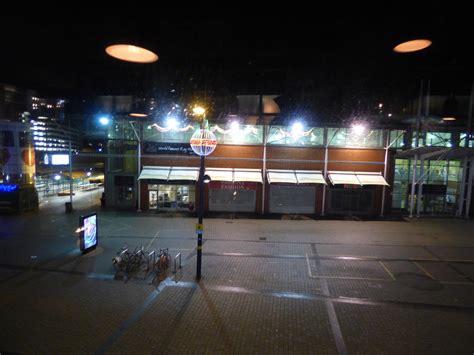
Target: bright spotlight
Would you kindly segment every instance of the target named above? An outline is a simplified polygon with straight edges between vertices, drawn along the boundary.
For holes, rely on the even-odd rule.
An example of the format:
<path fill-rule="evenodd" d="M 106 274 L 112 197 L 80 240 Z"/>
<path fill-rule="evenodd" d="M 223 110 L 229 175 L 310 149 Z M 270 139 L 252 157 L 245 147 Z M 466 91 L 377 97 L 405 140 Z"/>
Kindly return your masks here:
<path fill-rule="evenodd" d="M 108 125 L 110 121 L 108 117 L 104 116 L 101 116 L 99 119 L 99 123 L 104 126 Z"/>
<path fill-rule="evenodd" d="M 298 122 L 293 123 L 291 130 L 291 131 L 293 135 L 301 135 L 303 132 L 304 127 L 302 123 L 297 121 Z"/>
<path fill-rule="evenodd" d="M 365 131 L 366 127 L 362 124 L 354 124 L 352 127 L 353 132 L 357 135 L 362 135 Z"/>
<path fill-rule="evenodd" d="M 61 176 L 59 175 L 55 175 L 54 178 L 56 181 L 60 180 L 61 178 Z"/>
<path fill-rule="evenodd" d="M 231 124 L 231 129 L 234 131 L 238 131 L 240 129 L 240 125 L 239 122 L 235 121 L 232 121 Z"/>
<path fill-rule="evenodd" d="M 168 117 L 166 123 L 167 127 L 171 129 L 176 129 L 178 126 L 178 121 L 173 117 Z"/>

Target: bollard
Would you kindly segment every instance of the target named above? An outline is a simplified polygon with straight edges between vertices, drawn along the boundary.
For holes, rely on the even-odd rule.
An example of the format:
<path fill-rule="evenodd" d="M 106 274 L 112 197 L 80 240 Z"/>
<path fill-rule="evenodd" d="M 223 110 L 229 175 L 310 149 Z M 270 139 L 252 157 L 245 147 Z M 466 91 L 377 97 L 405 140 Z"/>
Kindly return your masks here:
<path fill-rule="evenodd" d="M 176 273 L 178 268 L 181 269 L 181 253 L 178 253 L 174 258 L 174 273 Z M 179 264 L 177 262 L 178 258 L 179 260 Z M 179 265 L 179 267 L 177 266 Z"/>

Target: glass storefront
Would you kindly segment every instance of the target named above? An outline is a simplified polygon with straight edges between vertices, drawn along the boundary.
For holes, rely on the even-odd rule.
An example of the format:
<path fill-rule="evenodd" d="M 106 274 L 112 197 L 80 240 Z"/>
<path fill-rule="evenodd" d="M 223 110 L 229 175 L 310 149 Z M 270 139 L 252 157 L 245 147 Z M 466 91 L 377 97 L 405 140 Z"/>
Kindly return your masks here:
<path fill-rule="evenodd" d="M 149 196 L 149 208 L 152 209 L 170 211 L 193 211 L 195 207 L 195 185 L 174 185 L 148 184 Z"/>
<path fill-rule="evenodd" d="M 428 214 L 453 214 L 456 212 L 458 196 L 460 188 L 460 182 L 462 178 L 462 169 L 460 161 L 432 160 L 425 160 L 424 162 L 422 179 L 423 183 L 421 205 L 420 212 Z M 392 207 L 395 209 L 403 209 L 407 210 L 409 208 L 412 177 L 412 161 L 405 159 L 396 159 L 392 200 Z M 421 162 L 418 160 L 417 169 L 417 177 L 420 177 L 421 169 Z M 417 199 L 415 197 L 414 210 L 416 210 Z M 415 191 L 415 195 L 418 188 L 418 186 Z"/>

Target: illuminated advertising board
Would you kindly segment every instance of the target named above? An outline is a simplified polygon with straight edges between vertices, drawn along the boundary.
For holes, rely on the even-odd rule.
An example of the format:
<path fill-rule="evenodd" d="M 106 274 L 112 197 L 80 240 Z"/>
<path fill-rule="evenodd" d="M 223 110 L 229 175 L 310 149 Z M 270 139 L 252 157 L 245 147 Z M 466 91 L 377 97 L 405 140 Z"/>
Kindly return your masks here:
<path fill-rule="evenodd" d="M 65 154 L 52 154 L 51 157 L 51 161 L 52 165 L 68 165 L 69 163 L 69 155 Z"/>
<path fill-rule="evenodd" d="M 85 216 L 81 216 L 79 221 L 80 225 L 80 248 L 82 253 L 86 253 L 96 248 L 98 241 L 98 230 L 97 217 L 97 213 L 93 213 Z"/>

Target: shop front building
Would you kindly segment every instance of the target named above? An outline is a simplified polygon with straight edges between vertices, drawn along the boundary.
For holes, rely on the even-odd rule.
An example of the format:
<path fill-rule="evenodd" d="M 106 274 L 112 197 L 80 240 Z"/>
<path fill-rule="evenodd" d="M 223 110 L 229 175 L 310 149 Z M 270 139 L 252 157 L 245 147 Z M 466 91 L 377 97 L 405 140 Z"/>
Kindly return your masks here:
<path fill-rule="evenodd" d="M 350 128 L 311 128 L 296 135 L 288 127 L 247 125 L 239 128 L 239 134 L 211 125 L 210 129 L 217 137 L 218 145 L 213 154 L 205 158 L 206 173 L 211 177 L 211 182 L 205 186 L 205 210 L 211 212 L 235 212 L 265 214 L 304 214 L 316 216 L 335 215 L 366 215 L 379 216 L 391 213 L 392 209 L 408 212 L 410 205 L 411 175 L 402 175 L 402 168 L 412 169 L 414 157 L 405 146 L 410 136 L 405 130 L 368 129 L 362 134 Z M 156 133 L 150 125 L 143 133 L 141 163 L 138 177 L 141 200 L 140 204 L 141 210 L 172 211 L 186 211 L 195 212 L 199 198 L 198 179 L 200 158 L 194 154 L 186 142 L 192 134 L 192 128 L 171 134 L 171 130 Z M 445 177 L 442 184 L 447 190 L 440 192 L 439 188 L 425 185 L 426 196 L 422 200 L 421 214 L 440 210 L 439 196 L 443 195 L 443 211 L 455 213 L 461 192 L 455 181 L 465 179 L 465 196 L 469 186 L 469 169 L 463 169 L 462 157 L 456 156 L 449 164 L 447 175 L 440 169 L 437 162 L 425 160 L 424 164 L 429 165 L 423 173 L 432 185 L 441 178 L 435 176 L 437 171 Z M 431 195 L 435 196 L 434 200 L 438 205 L 430 201 Z"/>

